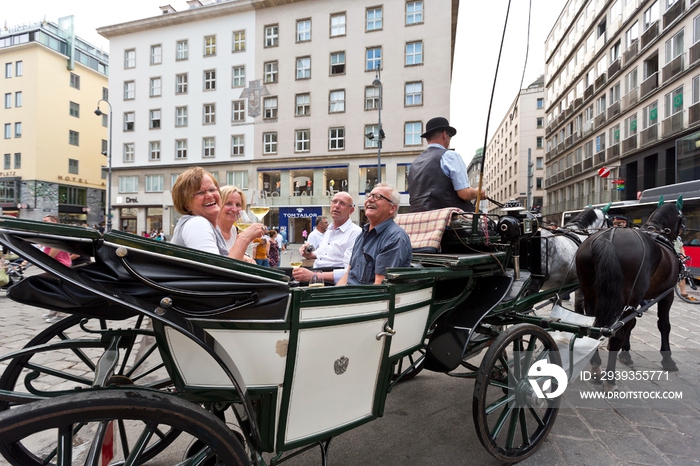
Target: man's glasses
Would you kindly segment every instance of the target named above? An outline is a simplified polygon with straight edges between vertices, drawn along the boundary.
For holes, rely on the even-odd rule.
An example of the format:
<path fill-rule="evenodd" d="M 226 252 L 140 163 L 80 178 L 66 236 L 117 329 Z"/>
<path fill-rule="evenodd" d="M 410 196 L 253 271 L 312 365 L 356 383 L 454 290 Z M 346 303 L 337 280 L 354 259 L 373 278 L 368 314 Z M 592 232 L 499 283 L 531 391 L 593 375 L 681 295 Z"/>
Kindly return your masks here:
<path fill-rule="evenodd" d="M 204 197 L 207 193 L 212 195 L 217 192 L 219 192 L 219 188 L 210 188 L 206 190 L 202 190 L 197 192 L 192 195 L 192 198 L 199 198 Z"/>
<path fill-rule="evenodd" d="M 388 202 L 393 205 L 395 203 L 388 198 L 378 193 L 371 193 L 367 195 L 366 194 L 366 199 L 369 200 L 378 200 L 382 199 Z"/>
<path fill-rule="evenodd" d="M 331 203 L 331 205 L 336 205 L 336 204 L 342 207 L 352 207 L 353 205 L 354 204 L 349 204 L 345 202 L 338 200 L 332 200 Z"/>

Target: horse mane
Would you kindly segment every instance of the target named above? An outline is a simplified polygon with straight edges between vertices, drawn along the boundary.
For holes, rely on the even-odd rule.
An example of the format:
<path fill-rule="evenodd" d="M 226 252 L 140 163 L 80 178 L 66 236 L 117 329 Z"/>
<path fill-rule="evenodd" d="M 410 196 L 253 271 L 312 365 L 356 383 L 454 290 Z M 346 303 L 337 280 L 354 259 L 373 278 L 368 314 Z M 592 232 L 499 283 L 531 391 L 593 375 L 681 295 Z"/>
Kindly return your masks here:
<path fill-rule="evenodd" d="M 678 224 L 677 220 L 680 212 L 675 204 L 671 202 L 658 207 L 650 216 L 643 227 L 652 226 L 659 230 L 666 228 L 670 228 L 672 234 L 677 235 L 678 231 L 674 231 Z"/>
<path fill-rule="evenodd" d="M 593 225 L 598 218 L 595 212 L 595 209 L 589 208 L 585 208 L 565 225 L 565 227 L 573 226 L 577 226 L 580 228 L 585 228 Z"/>

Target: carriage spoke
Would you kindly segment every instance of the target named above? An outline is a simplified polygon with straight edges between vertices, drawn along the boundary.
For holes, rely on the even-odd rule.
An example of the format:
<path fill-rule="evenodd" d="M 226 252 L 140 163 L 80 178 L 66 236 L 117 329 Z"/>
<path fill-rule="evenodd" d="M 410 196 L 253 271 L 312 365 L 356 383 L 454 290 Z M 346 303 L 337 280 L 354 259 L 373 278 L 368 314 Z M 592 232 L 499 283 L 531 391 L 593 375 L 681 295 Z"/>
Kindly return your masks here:
<path fill-rule="evenodd" d="M 72 450 L 73 430 L 72 425 L 69 424 L 58 429 L 57 452 L 57 462 L 58 466 L 68 466 L 72 464 Z"/>
<path fill-rule="evenodd" d="M 528 407 L 528 409 L 534 418 L 538 425 L 538 427 L 543 427 L 546 425 L 545 424 L 542 418 L 538 412 L 533 408 L 532 407 Z"/>
<path fill-rule="evenodd" d="M 522 339 L 517 339 L 513 341 L 513 370 L 514 380 L 517 381 L 522 378 L 521 355 L 522 343 Z"/>
<path fill-rule="evenodd" d="M 506 448 L 511 449 L 513 448 L 515 438 L 515 434 L 517 430 L 518 419 L 521 408 L 513 408 L 510 413 L 510 421 L 506 441 Z"/>
<path fill-rule="evenodd" d="M 124 466 L 130 466 L 138 464 L 143 452 L 146 448 L 153 434 L 160 431 L 157 429 L 158 425 L 154 422 L 148 422 L 141 434 L 134 444 L 130 454 L 124 462 Z M 161 435 L 158 436 L 162 438 Z"/>
<path fill-rule="evenodd" d="M 521 430 L 522 439 L 524 445 L 530 445 L 530 440 L 527 425 L 527 414 L 525 408 L 519 409 L 519 414 Z"/>
<path fill-rule="evenodd" d="M 110 421 L 100 421 L 95 431 L 89 453 L 85 461 L 85 466 L 99 466 L 101 452 L 108 426 Z"/>
<path fill-rule="evenodd" d="M 511 411 L 509 406 L 505 405 L 499 417 L 493 427 L 491 431 L 491 439 L 496 439 L 499 435 Z"/>
<path fill-rule="evenodd" d="M 126 458 L 130 456 L 129 444 L 126 430 L 123 418 L 118 420 L 118 426 L 120 437 L 122 447 L 123 455 Z"/>

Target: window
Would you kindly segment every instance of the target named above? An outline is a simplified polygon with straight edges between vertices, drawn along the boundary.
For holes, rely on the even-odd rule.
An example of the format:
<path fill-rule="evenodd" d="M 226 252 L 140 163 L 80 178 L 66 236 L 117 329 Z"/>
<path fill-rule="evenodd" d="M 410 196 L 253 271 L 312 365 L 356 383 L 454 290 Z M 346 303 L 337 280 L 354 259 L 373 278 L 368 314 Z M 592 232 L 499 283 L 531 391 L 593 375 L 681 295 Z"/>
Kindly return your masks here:
<path fill-rule="evenodd" d="M 22 123 L 20 122 L 15 122 L 15 132 L 14 137 L 17 138 L 21 138 L 22 136 Z"/>
<path fill-rule="evenodd" d="M 296 63 L 296 80 L 303 79 L 309 79 L 311 76 L 311 57 L 300 57 L 302 58 L 297 58 Z"/>
<path fill-rule="evenodd" d="M 658 102 L 655 102 L 650 105 L 642 109 L 642 113 L 643 125 L 643 129 L 645 129 L 656 124 L 658 120 Z"/>
<path fill-rule="evenodd" d="M 535 168 L 538 169 L 543 169 L 544 167 L 544 158 L 542 157 L 537 157 L 536 160 Z"/>
<path fill-rule="evenodd" d="M 667 64 L 683 53 L 684 43 L 684 30 L 682 30 L 674 36 L 669 40 L 665 42 L 665 63 Z"/>
<path fill-rule="evenodd" d="M 162 47 L 159 43 L 158 45 L 152 45 L 151 47 L 150 58 L 150 64 L 153 65 L 157 65 L 162 63 Z"/>
<path fill-rule="evenodd" d="M 216 55 L 216 37 L 217 36 L 214 35 L 210 36 L 205 36 L 204 39 L 204 55 L 205 57 L 209 56 L 213 56 Z"/>
<path fill-rule="evenodd" d="M 620 143 L 620 125 L 618 124 L 609 130 L 609 137 L 610 145 L 611 147 Z"/>
<path fill-rule="evenodd" d="M 135 148 L 135 147 L 134 143 L 125 143 L 123 146 L 123 161 L 126 162 L 134 162 Z"/>
<path fill-rule="evenodd" d="M 176 60 L 180 61 L 181 60 L 187 60 L 188 58 L 188 41 L 186 40 L 180 40 L 182 41 L 177 41 L 176 46 Z"/>
<path fill-rule="evenodd" d="M 209 103 L 207 104 L 203 104 L 203 124 L 216 124 L 216 103 Z"/>
<path fill-rule="evenodd" d="M 8 170 L 11 168 L 11 154 L 7 153 L 9 154 L 4 154 L 4 162 L 3 169 Z"/>
<path fill-rule="evenodd" d="M 12 94 L 10 93 L 6 93 L 4 97 L 4 108 L 8 109 L 12 107 Z"/>
<path fill-rule="evenodd" d="M 134 193 L 138 192 L 138 176 L 119 176 L 119 193 Z"/>
<path fill-rule="evenodd" d="M 625 139 L 636 134 L 637 132 L 637 121 L 636 112 L 632 115 L 624 120 L 624 137 Z"/>
<path fill-rule="evenodd" d="M 4 138 L 6 139 L 10 139 L 12 136 L 12 127 L 11 123 L 6 123 L 4 126 Z"/>
<path fill-rule="evenodd" d="M 245 72 L 245 66 L 233 66 L 232 69 L 232 87 L 244 87 L 246 83 Z"/>
<path fill-rule="evenodd" d="M 379 108 L 379 88 L 372 86 L 366 86 L 365 89 L 365 110 L 371 110 Z"/>
<path fill-rule="evenodd" d="M 306 129 L 307 130 L 299 130 L 295 131 L 295 152 L 309 152 L 310 148 L 310 130 Z"/>
<path fill-rule="evenodd" d="M 208 71 L 204 71 L 204 90 L 215 90 L 216 88 L 216 71 L 214 70 L 206 70 Z"/>
<path fill-rule="evenodd" d="M 299 42 L 311 41 L 311 19 L 306 19 L 304 20 L 300 20 L 296 22 L 297 30 L 296 41 Z"/>
<path fill-rule="evenodd" d="M 422 82 L 409 82 L 405 84 L 405 106 L 417 106 L 422 105 Z"/>
<path fill-rule="evenodd" d="M 366 11 L 366 31 L 381 30 L 382 28 L 382 7 L 376 7 L 374 8 L 368 8 Z"/>
<path fill-rule="evenodd" d="M 232 41 L 232 52 L 241 52 L 246 50 L 245 31 L 241 30 L 242 31 L 234 31 Z"/>
<path fill-rule="evenodd" d="M 404 144 L 407 146 L 422 145 L 422 141 L 420 136 L 422 133 L 422 122 L 406 122 L 405 125 L 405 139 Z"/>
<path fill-rule="evenodd" d="M 69 130 L 69 144 L 77 146 L 79 145 L 79 133 L 75 131 Z"/>
<path fill-rule="evenodd" d="M 240 156 L 244 155 L 245 144 L 244 143 L 244 135 L 233 135 L 231 143 L 231 156 Z"/>
<path fill-rule="evenodd" d="M 15 107 L 22 107 L 23 103 L 23 96 L 22 91 L 18 91 L 16 92 L 15 93 Z"/>
<path fill-rule="evenodd" d="M 154 109 L 149 111 L 149 128 L 152 129 L 160 129 L 161 125 L 161 110 L 159 109 Z"/>
<path fill-rule="evenodd" d="M 162 94 L 162 81 L 160 77 L 153 77 L 155 78 L 150 78 L 150 86 L 149 93 L 150 97 L 160 97 Z"/>
<path fill-rule="evenodd" d="M 536 180 L 536 189 L 542 189 L 543 183 L 543 178 L 541 177 L 537 177 Z"/>
<path fill-rule="evenodd" d="M 68 171 L 69 173 L 74 174 L 79 174 L 79 161 L 74 159 L 69 159 L 68 162 L 69 162 Z"/>
<path fill-rule="evenodd" d="M 410 1 L 406 3 L 406 25 L 418 24 L 423 22 L 423 1 Z"/>
<path fill-rule="evenodd" d="M 537 137 L 536 142 L 536 148 L 540 149 L 543 148 L 543 137 Z"/>
<path fill-rule="evenodd" d="M 700 14 L 693 19 L 693 44 L 695 44 L 700 41 Z"/>
<path fill-rule="evenodd" d="M 268 62 L 264 64 L 264 83 L 273 83 L 277 82 L 278 74 L 278 61 L 271 61 L 273 62 Z"/>
<path fill-rule="evenodd" d="M 606 104 L 606 97 L 604 93 L 601 97 L 596 100 L 596 115 L 600 115 L 601 113 L 605 112 L 607 107 Z"/>
<path fill-rule="evenodd" d="M 150 142 L 149 143 L 149 161 L 160 161 L 161 157 L 161 145 L 160 141 L 152 141 Z"/>
<path fill-rule="evenodd" d="M 211 158 L 215 156 L 215 137 L 203 137 L 203 145 L 202 156 L 207 158 Z"/>
<path fill-rule="evenodd" d="M 74 117 L 79 118 L 80 108 L 79 104 L 78 104 L 74 102 L 69 102 L 69 115 Z"/>
<path fill-rule="evenodd" d="M 135 68 L 136 62 L 136 50 L 134 49 L 127 49 L 124 53 L 124 68 L 126 69 Z"/>
<path fill-rule="evenodd" d="M 248 171 L 227 171 L 226 176 L 227 184 L 235 186 L 241 189 L 248 189 Z"/>
<path fill-rule="evenodd" d="M 366 49 L 366 66 L 365 70 L 368 71 L 374 70 L 378 68 L 381 69 L 381 47 L 375 47 Z"/>
<path fill-rule="evenodd" d="M 175 155 L 176 159 L 186 159 L 187 157 L 187 139 L 178 139 L 180 140 L 176 140 L 176 144 L 175 145 L 176 151 Z"/>
<path fill-rule="evenodd" d="M 80 76 L 73 73 L 71 73 L 70 76 L 70 86 L 76 89 L 80 89 Z"/>
<path fill-rule="evenodd" d="M 537 122 L 537 128 L 543 128 L 544 124 L 544 118 L 540 117 L 537 117 L 536 124 Z"/>
<path fill-rule="evenodd" d="M 699 102 L 700 100 L 700 76 L 697 76 L 693 78 L 692 83 L 692 92 L 691 99 L 692 97 L 691 105 L 693 105 Z"/>
<path fill-rule="evenodd" d="M 263 133 L 263 154 L 273 154 L 277 152 L 277 132 L 270 132 L 268 133 Z"/>
<path fill-rule="evenodd" d="M 543 109 L 544 107 L 544 99 L 542 98 L 538 98 L 537 101 L 537 109 Z"/>
<path fill-rule="evenodd" d="M 644 23 L 643 27 L 644 31 L 645 31 L 656 22 L 659 18 L 659 5 L 657 0 L 644 12 Z"/>
<path fill-rule="evenodd" d="M 134 129 L 135 117 L 135 113 L 133 112 L 124 112 L 123 116 L 124 120 L 124 125 L 123 130 L 126 131 L 133 131 Z"/>
<path fill-rule="evenodd" d="M 14 156 L 14 168 L 17 169 L 21 169 L 21 153 L 15 153 Z"/>
<path fill-rule="evenodd" d="M 102 99 L 107 100 L 109 100 L 109 93 L 108 89 L 103 87 L 102 90 Z"/>
<path fill-rule="evenodd" d="M 374 148 L 378 148 L 378 139 L 380 138 L 375 137 L 378 133 L 378 125 L 365 125 L 365 128 L 363 136 L 365 142 L 364 147 L 367 149 Z M 366 136 L 372 133 L 373 139 L 370 139 Z"/>
<path fill-rule="evenodd" d="M 422 46 L 422 42 L 418 42 L 406 43 L 405 54 L 405 65 L 408 66 L 422 64 L 423 62 Z"/>
<path fill-rule="evenodd" d="M 336 75 L 345 74 L 345 52 L 337 52 L 331 53 L 330 60 L 330 75 Z"/>
<path fill-rule="evenodd" d="M 124 84 L 124 100 L 133 100 L 135 97 L 135 82 L 133 81 L 125 81 Z"/>
<path fill-rule="evenodd" d="M 108 152 L 108 141 L 103 139 L 102 141 L 101 139 L 101 154 L 106 156 Z"/>
<path fill-rule="evenodd" d="M 185 74 L 180 74 L 176 75 L 176 94 L 183 94 L 187 93 L 188 87 L 188 77 L 187 73 L 183 73 Z"/>
<path fill-rule="evenodd" d="M 176 107 L 176 116 L 175 125 L 176 127 L 180 127 L 187 126 L 188 124 L 188 111 L 187 106 L 182 106 L 184 107 Z"/>
<path fill-rule="evenodd" d="M 279 45 L 279 28 L 277 24 L 274 25 L 266 26 L 264 30 L 265 36 L 265 47 L 271 47 Z"/>
<path fill-rule="evenodd" d="M 330 91 L 329 98 L 329 113 L 337 113 L 345 111 L 345 90 L 334 90 Z"/>
<path fill-rule="evenodd" d="M 344 36 L 346 33 L 346 13 L 339 13 L 331 15 L 330 20 L 330 37 Z"/>
<path fill-rule="evenodd" d="M 245 121 L 245 100 L 239 100 L 237 101 L 232 101 L 232 115 L 231 122 L 241 122 Z"/>
<path fill-rule="evenodd" d="M 344 150 L 344 127 L 338 128 L 329 128 L 329 150 Z"/>
<path fill-rule="evenodd" d="M 23 75 L 23 61 L 16 61 L 15 65 L 15 76 L 19 77 Z"/>
<path fill-rule="evenodd" d="M 272 119 L 277 118 L 277 112 L 278 104 L 277 97 L 269 97 L 264 99 L 263 104 L 264 102 L 264 116 L 263 114 L 264 119 Z"/>
<path fill-rule="evenodd" d="M 305 93 L 303 94 L 297 94 L 295 98 L 295 116 L 306 116 L 310 115 L 310 93 Z"/>
<path fill-rule="evenodd" d="M 163 192 L 164 188 L 164 177 L 161 173 L 160 175 L 145 175 L 145 192 Z"/>
<path fill-rule="evenodd" d="M 5 66 L 5 78 L 11 78 L 12 76 L 12 63 L 6 63 Z"/>
<path fill-rule="evenodd" d="M 673 115 L 678 113 L 683 112 L 683 85 L 670 93 L 666 94 L 664 98 L 665 114 L 665 119 Z"/>
<path fill-rule="evenodd" d="M 638 40 L 639 32 L 639 28 L 638 21 L 635 21 L 631 27 L 626 31 L 625 36 L 625 46 L 627 50 L 632 45 Z"/>

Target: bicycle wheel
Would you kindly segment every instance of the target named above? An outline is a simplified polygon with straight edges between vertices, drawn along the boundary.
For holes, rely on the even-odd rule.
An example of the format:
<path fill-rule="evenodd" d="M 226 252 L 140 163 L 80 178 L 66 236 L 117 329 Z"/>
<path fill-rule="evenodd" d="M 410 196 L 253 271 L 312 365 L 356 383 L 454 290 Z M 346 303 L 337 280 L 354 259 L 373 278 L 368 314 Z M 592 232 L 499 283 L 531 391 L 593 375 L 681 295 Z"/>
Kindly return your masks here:
<path fill-rule="evenodd" d="M 680 281 L 676 284 L 675 291 L 676 295 L 682 300 L 687 303 L 693 304 L 697 305 L 700 304 L 700 288 L 694 280 L 693 278 L 685 278 L 686 281 L 685 286 L 685 294 L 682 294 L 680 288 Z"/>
<path fill-rule="evenodd" d="M 181 438 L 167 449 L 159 451 L 159 458 L 148 464 L 199 464 L 251 465 L 235 434 L 218 418 L 198 405 L 163 392 L 122 389 L 103 389 L 89 392 L 78 392 L 17 407 L 0 413 L 0 438 L 7 442 L 33 444 L 43 452 L 42 456 L 63 466 L 76 465 L 103 465 L 130 464 L 139 465 L 149 460 L 145 453 L 151 443 L 165 430 L 183 431 Z M 186 447 L 195 444 L 196 448 Z"/>
<path fill-rule="evenodd" d="M 118 386 L 137 386 L 155 389 L 161 389 L 171 386 L 171 381 L 164 367 L 155 343 L 152 330 L 148 328 L 147 320 L 141 316 L 122 321 L 106 321 L 102 319 L 84 319 L 78 316 L 70 315 L 49 327 L 32 339 L 24 348 L 32 348 L 25 354 L 12 359 L 0 378 L 0 390 L 30 393 L 46 397 L 55 397 L 80 389 L 88 389 L 94 384 L 96 363 L 110 345 L 115 344 L 119 347 L 119 363 L 115 369 L 115 374 L 107 381 L 107 385 Z M 46 458 L 30 444 L 19 442 L 1 442 L 0 453 L 14 464 L 25 466 L 44 466 Z M 158 442 L 152 442 L 144 454 L 144 458 L 152 457 L 178 437 L 180 431 L 174 430 L 161 431 Z M 0 401 L 0 412 L 13 407 L 11 403 Z M 119 329 L 111 329 L 112 324 Z"/>

